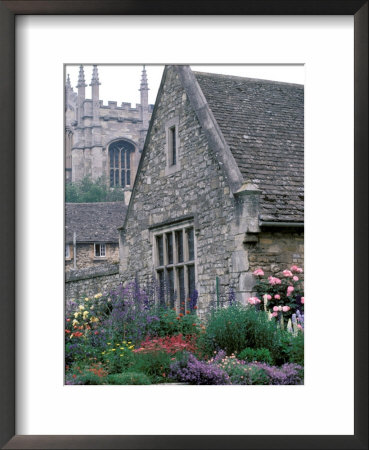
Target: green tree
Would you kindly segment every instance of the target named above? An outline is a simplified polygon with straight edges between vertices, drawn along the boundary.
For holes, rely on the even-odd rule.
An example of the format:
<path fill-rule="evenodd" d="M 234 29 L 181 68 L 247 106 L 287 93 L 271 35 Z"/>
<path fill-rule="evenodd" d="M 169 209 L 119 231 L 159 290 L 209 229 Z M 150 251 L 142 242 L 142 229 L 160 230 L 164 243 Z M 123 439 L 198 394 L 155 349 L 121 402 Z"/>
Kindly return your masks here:
<path fill-rule="evenodd" d="M 85 177 L 79 182 L 66 184 L 65 195 L 65 201 L 68 203 L 86 203 L 99 202 L 122 201 L 124 200 L 124 191 L 120 188 L 108 188 L 105 177 L 101 177 L 94 181 L 89 177 Z"/>

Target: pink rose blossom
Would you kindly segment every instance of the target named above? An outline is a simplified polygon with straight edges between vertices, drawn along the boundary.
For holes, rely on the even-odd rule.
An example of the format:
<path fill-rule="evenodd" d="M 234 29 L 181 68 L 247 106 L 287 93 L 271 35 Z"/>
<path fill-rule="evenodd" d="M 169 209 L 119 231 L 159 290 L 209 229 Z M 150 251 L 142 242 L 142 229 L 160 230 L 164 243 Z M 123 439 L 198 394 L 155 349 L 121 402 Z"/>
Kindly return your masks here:
<path fill-rule="evenodd" d="M 293 281 L 297 282 L 299 279 L 297 276 L 293 276 L 292 280 L 293 278 Z"/>
<path fill-rule="evenodd" d="M 299 323 L 297 326 L 297 328 L 302 329 L 302 327 Z"/>
<path fill-rule="evenodd" d="M 278 315 L 278 313 L 276 312 L 274 312 L 270 315 L 273 317 L 277 317 Z"/>
<path fill-rule="evenodd" d="M 274 298 L 278 300 L 280 300 L 280 298 L 281 298 L 279 294 L 275 294 L 277 295 L 274 295 Z"/>
<path fill-rule="evenodd" d="M 257 303 L 261 303 L 261 300 L 256 297 L 251 297 L 248 299 L 248 303 L 254 305 L 259 304 Z"/>
<path fill-rule="evenodd" d="M 287 291 L 287 296 L 290 296 L 293 291 L 294 291 L 294 287 L 292 286 L 288 286 Z"/>
<path fill-rule="evenodd" d="M 270 276 L 269 278 L 268 276 L 268 280 L 271 285 L 281 284 L 281 280 L 275 277 Z"/>
<path fill-rule="evenodd" d="M 292 272 L 297 272 L 299 268 L 297 267 L 299 266 L 294 265 L 290 268 Z"/>
<path fill-rule="evenodd" d="M 268 301 L 272 299 L 272 296 L 268 294 L 267 295 L 267 299 Z"/>
<path fill-rule="evenodd" d="M 261 268 L 259 268 L 257 269 L 253 272 L 254 277 L 255 276 L 264 276 L 264 273 L 262 269 Z"/>
<path fill-rule="evenodd" d="M 283 273 L 284 276 L 287 277 L 291 277 L 293 276 L 292 272 L 288 270 L 284 270 Z"/>
<path fill-rule="evenodd" d="M 275 312 L 279 311 L 279 307 L 278 306 L 274 306 L 273 309 L 274 313 Z"/>
<path fill-rule="evenodd" d="M 288 312 L 290 309 L 290 307 L 288 306 L 283 306 L 282 309 L 283 312 Z"/>
<path fill-rule="evenodd" d="M 301 297 L 301 304 L 304 304 L 304 297 Z"/>
<path fill-rule="evenodd" d="M 303 271 L 303 269 L 301 268 L 297 268 L 297 270 L 295 270 L 299 273 L 302 273 Z"/>

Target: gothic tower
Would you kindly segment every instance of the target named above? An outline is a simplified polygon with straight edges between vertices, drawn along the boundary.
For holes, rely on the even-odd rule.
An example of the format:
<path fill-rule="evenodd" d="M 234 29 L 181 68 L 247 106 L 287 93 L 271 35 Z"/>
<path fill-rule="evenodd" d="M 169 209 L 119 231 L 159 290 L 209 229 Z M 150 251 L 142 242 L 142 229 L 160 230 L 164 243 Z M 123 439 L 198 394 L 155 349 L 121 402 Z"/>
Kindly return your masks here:
<path fill-rule="evenodd" d="M 133 184 L 148 128 L 153 108 L 148 102 L 148 83 L 146 70 L 143 66 L 139 91 L 141 103 L 133 107 L 128 103 L 124 102 L 118 107 L 116 101 L 109 101 L 105 106 L 99 96 L 99 88 L 100 84 L 97 64 L 92 67 L 91 88 L 91 99 L 86 98 L 86 86 L 84 68 L 81 64 L 79 71 L 77 93 L 74 92 L 68 75 L 65 88 L 66 104 L 66 167 L 67 179 L 77 183 L 87 176 L 94 180 L 102 177 L 110 187 L 123 188 L 128 201 Z"/>

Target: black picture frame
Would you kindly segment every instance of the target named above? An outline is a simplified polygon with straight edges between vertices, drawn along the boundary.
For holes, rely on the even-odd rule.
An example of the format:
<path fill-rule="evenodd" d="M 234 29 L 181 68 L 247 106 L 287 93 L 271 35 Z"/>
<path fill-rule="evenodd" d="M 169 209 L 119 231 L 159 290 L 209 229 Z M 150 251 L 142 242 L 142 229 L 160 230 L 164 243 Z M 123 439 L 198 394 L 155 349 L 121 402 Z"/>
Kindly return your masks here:
<path fill-rule="evenodd" d="M 175 2 L 168 0 L 116 0 L 60 1 L 56 0 L 30 1 L 0 1 L 0 198 L 3 209 L 0 219 L 2 257 L 0 261 L 1 292 L 0 309 L 0 445 L 7 449 L 96 449 L 100 448 L 119 449 L 287 449 L 368 449 L 368 223 L 368 0 L 230 0 L 226 2 L 214 0 Z M 15 269 L 15 66 L 15 16 L 20 14 L 73 14 L 97 15 L 112 14 L 146 14 L 267 15 L 354 15 L 354 82 L 355 121 L 354 140 L 355 190 L 354 259 L 355 355 L 354 376 L 354 435 L 294 436 L 246 436 L 242 435 L 222 436 L 50 436 L 15 436 L 15 292 L 16 288 Z"/>

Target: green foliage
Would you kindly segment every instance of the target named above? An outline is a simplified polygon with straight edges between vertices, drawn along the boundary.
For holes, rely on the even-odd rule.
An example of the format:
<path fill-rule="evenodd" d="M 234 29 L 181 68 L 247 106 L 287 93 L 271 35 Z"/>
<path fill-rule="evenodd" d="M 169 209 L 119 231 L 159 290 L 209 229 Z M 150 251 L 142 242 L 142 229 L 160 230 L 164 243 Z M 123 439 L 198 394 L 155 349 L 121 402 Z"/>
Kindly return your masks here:
<path fill-rule="evenodd" d="M 238 356 L 238 358 L 245 361 L 246 362 L 254 362 L 252 361 L 264 362 L 271 365 L 273 364 L 273 359 L 271 354 L 269 350 L 265 348 L 256 349 L 252 348 L 245 348 Z"/>
<path fill-rule="evenodd" d="M 124 343 L 114 344 L 109 343 L 109 344 L 106 350 L 101 353 L 105 366 L 110 374 L 121 373 L 132 365 L 133 357 L 133 351 L 132 353 L 133 345 L 124 341 L 122 342 Z"/>
<path fill-rule="evenodd" d="M 286 352 L 288 354 L 288 358 L 289 362 L 299 364 L 299 365 L 304 366 L 304 334 L 303 332 L 299 332 L 296 336 L 291 335 L 290 338 L 289 344 L 287 349 Z"/>
<path fill-rule="evenodd" d="M 152 336 L 157 336 L 161 337 L 170 336 L 181 334 L 184 336 L 199 334 L 200 321 L 195 312 L 191 312 L 190 314 L 177 314 L 175 310 L 164 307 L 159 307 L 155 310 L 155 314 L 158 319 L 150 324 L 149 333 Z"/>
<path fill-rule="evenodd" d="M 65 201 L 68 203 L 80 203 L 103 202 L 124 201 L 124 191 L 120 188 L 109 188 L 105 177 L 101 177 L 94 182 L 90 177 L 85 177 L 80 182 L 74 183 L 67 183 L 65 190 Z"/>
<path fill-rule="evenodd" d="M 267 314 L 263 311 L 259 311 L 251 307 L 236 304 L 231 306 L 213 311 L 208 319 L 207 326 L 204 334 L 200 336 L 198 343 L 202 347 L 204 352 L 210 355 L 221 349 L 225 350 L 227 354 L 238 353 L 247 347 L 256 348 L 265 348 L 273 352 L 277 350 L 280 338 L 280 331 L 274 322 L 268 320 Z"/>
<path fill-rule="evenodd" d="M 139 372 L 124 372 L 126 373 L 113 374 L 108 376 L 107 380 L 109 385 L 148 385 L 152 384 L 150 377 L 143 373 Z"/>
<path fill-rule="evenodd" d="M 143 353 L 134 353 L 134 356 L 131 369 L 132 371 L 145 373 L 146 375 L 157 381 L 164 381 L 169 371 L 169 368 L 172 361 L 172 357 L 164 351 L 153 351 L 155 352 Z"/>

